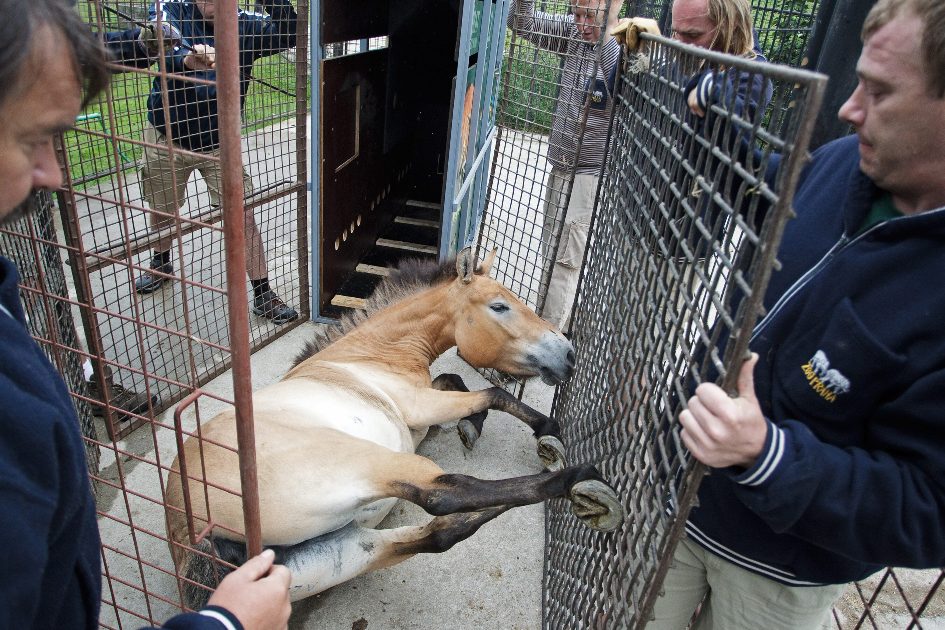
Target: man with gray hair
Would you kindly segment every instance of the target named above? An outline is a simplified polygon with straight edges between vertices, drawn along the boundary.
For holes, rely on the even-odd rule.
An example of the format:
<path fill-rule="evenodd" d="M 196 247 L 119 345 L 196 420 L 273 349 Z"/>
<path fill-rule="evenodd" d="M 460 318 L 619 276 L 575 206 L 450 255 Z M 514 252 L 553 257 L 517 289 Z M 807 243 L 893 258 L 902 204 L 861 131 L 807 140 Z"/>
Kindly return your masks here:
<path fill-rule="evenodd" d="M 879 0 L 867 17 L 862 33 L 864 46 L 856 68 L 859 84 L 838 113 L 857 133 L 819 148 L 802 174 L 793 203 L 798 216 L 787 224 L 780 248 L 781 269 L 773 274 L 764 298 L 764 313 L 751 338 L 752 357 L 742 366 L 735 399 L 709 382 L 699 386 L 680 417 L 682 440 L 696 459 L 713 469 L 699 487 L 699 501 L 690 514 L 649 628 L 684 629 L 701 602 L 696 628 L 820 628 L 828 621 L 831 608 L 847 582 L 861 580 L 887 566 L 934 568 L 945 566 L 945 449 L 945 292 L 938 290 L 945 265 L 945 4 L 939 0 Z M 766 176 L 772 183 L 779 161 L 774 160 Z"/>
<path fill-rule="evenodd" d="M 535 10 L 533 0 L 516 0 L 509 5 L 508 26 L 537 47 L 563 57 L 560 86 L 552 122 L 547 158 L 551 165 L 545 194 L 542 239 L 542 252 L 546 259 L 556 253 L 542 314 L 545 319 L 566 332 L 570 328 L 570 317 L 583 257 L 601 169 L 604 161 L 617 69 L 621 56 L 620 43 L 609 32 L 616 27 L 623 0 L 572 0 L 570 14 L 550 14 Z M 564 222 L 557 244 L 552 241 L 556 219 Z M 586 104 L 588 112 L 582 135 L 578 132 Z M 569 184 L 571 189 L 568 205 L 564 207 Z"/>

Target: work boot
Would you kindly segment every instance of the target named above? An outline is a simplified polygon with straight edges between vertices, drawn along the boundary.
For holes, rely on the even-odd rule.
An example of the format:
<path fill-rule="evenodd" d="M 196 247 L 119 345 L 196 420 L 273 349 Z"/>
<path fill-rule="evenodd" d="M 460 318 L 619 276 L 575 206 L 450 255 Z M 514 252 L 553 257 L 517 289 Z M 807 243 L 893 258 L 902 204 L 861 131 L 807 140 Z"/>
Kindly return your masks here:
<path fill-rule="evenodd" d="M 173 264 L 169 262 L 152 268 L 145 272 L 135 280 L 135 291 L 140 294 L 149 294 L 154 292 L 161 288 L 167 278 L 157 274 L 172 274 L 174 270 Z"/>
<path fill-rule="evenodd" d="M 296 310 L 286 304 L 271 290 L 267 290 L 254 298 L 252 312 L 257 315 L 269 319 L 273 324 L 280 325 L 293 321 L 298 318 L 298 314 Z"/>
<path fill-rule="evenodd" d="M 158 404 L 158 396 L 152 395 L 149 399 L 146 394 L 133 391 L 113 382 L 110 384 L 109 397 L 107 401 L 99 390 L 98 379 L 94 378 L 86 382 L 90 397 L 101 402 L 101 406 L 96 404 L 91 405 L 93 415 L 100 417 L 105 417 L 105 403 L 114 408 L 114 417 L 119 423 L 132 419 L 130 414 L 147 415 L 149 404 L 153 407 Z"/>

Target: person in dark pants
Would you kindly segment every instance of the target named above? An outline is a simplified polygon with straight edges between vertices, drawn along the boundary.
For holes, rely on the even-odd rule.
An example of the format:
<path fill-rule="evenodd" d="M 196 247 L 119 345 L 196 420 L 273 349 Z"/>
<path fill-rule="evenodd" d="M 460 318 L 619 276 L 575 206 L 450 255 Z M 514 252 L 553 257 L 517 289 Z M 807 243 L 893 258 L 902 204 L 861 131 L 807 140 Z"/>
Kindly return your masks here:
<path fill-rule="evenodd" d="M 162 47 L 155 45 L 155 33 L 165 38 L 164 55 L 169 76 L 164 90 L 162 77 L 155 77 L 147 103 L 148 123 L 143 132 L 144 146 L 141 174 L 142 195 L 152 210 L 150 217 L 152 229 L 156 231 L 172 226 L 173 218 L 184 204 L 187 183 L 194 171 L 200 172 L 207 186 L 212 205 L 220 205 L 223 174 L 220 155 L 216 85 L 216 78 L 214 40 L 215 0 L 164 0 L 151 7 L 149 30 L 138 27 L 126 31 L 103 34 L 107 47 L 120 62 L 137 67 L 146 67 L 154 63 Z M 240 80 L 240 105 L 242 109 L 250 85 L 254 61 L 295 46 L 297 16 L 290 0 L 264 0 L 261 4 L 269 15 L 238 11 Z M 246 265 L 253 292 L 252 312 L 278 325 L 298 319 L 297 311 L 283 302 L 270 285 L 262 238 L 252 209 L 247 208 L 244 214 Z M 173 238 L 167 237 L 156 245 L 149 268 L 134 283 L 138 294 L 149 294 L 159 290 L 175 271 L 170 257 Z M 244 167 L 243 174 L 244 197 L 253 193 L 253 180 Z"/>
<path fill-rule="evenodd" d="M 64 382 L 28 331 L 18 291 L 18 274 L 12 262 L 0 256 L 0 507 L 0 628 L 97 628 L 102 586 L 99 533 L 76 412 Z M 0 161 L 0 223 L 7 224 L 26 214 L 33 190 L 60 188 L 62 176 L 53 144 L 54 137 L 71 127 L 82 107 L 106 85 L 108 75 L 101 46 L 64 0 L 0 0 Z M 286 628 L 290 608 L 288 590 L 291 577 L 286 567 L 273 565 L 273 553 L 269 551 L 251 560 L 224 579 L 204 610 L 175 616 L 163 627 L 178 629 L 225 630 Z"/>
<path fill-rule="evenodd" d="M 819 147 L 801 175 L 793 204 L 797 216 L 787 224 L 779 251 L 782 268 L 774 272 L 764 298 L 764 315 L 751 339 L 752 358 L 742 366 L 734 399 L 714 384 L 701 384 L 680 416 L 682 440 L 695 458 L 713 469 L 700 485 L 698 505 L 691 512 L 649 628 L 683 628 L 702 601 L 696 628 L 818 628 L 828 621 L 831 607 L 847 583 L 862 579 L 887 566 L 938 568 L 945 564 L 945 293 L 939 288 L 945 263 L 945 4 L 938 0 L 878 0 L 861 30 L 864 46 L 856 68 L 859 84 L 838 113 L 857 133 Z M 766 176 L 772 183 L 779 161 L 774 160 Z"/>

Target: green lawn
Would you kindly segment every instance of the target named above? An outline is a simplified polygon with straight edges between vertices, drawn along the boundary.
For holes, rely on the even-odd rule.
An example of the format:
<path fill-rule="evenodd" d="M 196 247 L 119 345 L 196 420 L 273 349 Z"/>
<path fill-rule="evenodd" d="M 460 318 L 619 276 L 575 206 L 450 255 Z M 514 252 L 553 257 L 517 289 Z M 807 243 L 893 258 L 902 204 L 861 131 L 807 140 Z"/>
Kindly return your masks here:
<path fill-rule="evenodd" d="M 507 88 L 504 84 L 499 87 L 502 100 L 500 107 L 498 124 L 508 128 L 538 133 L 549 133 L 558 89 L 560 60 L 558 56 L 538 48 L 521 37 L 515 38 L 514 50 L 511 43 L 513 35 L 508 30 L 505 42 L 505 55 L 503 73 L 503 80 L 508 82 Z"/>

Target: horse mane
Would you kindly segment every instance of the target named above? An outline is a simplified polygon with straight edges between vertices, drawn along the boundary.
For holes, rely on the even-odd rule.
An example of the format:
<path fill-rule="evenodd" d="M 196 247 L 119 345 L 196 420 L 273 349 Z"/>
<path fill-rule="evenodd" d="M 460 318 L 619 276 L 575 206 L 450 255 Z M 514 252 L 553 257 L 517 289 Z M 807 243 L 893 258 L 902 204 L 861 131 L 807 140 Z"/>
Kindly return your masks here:
<path fill-rule="evenodd" d="M 389 275 L 380 282 L 366 302 L 366 308 L 362 310 L 354 310 L 341 317 L 336 324 L 319 333 L 304 346 L 293 362 L 293 368 L 327 347 L 361 324 L 372 315 L 385 308 L 432 287 L 455 279 L 457 275 L 455 258 L 438 264 L 434 259 L 408 258 L 399 262 L 396 267 L 391 268 Z"/>

